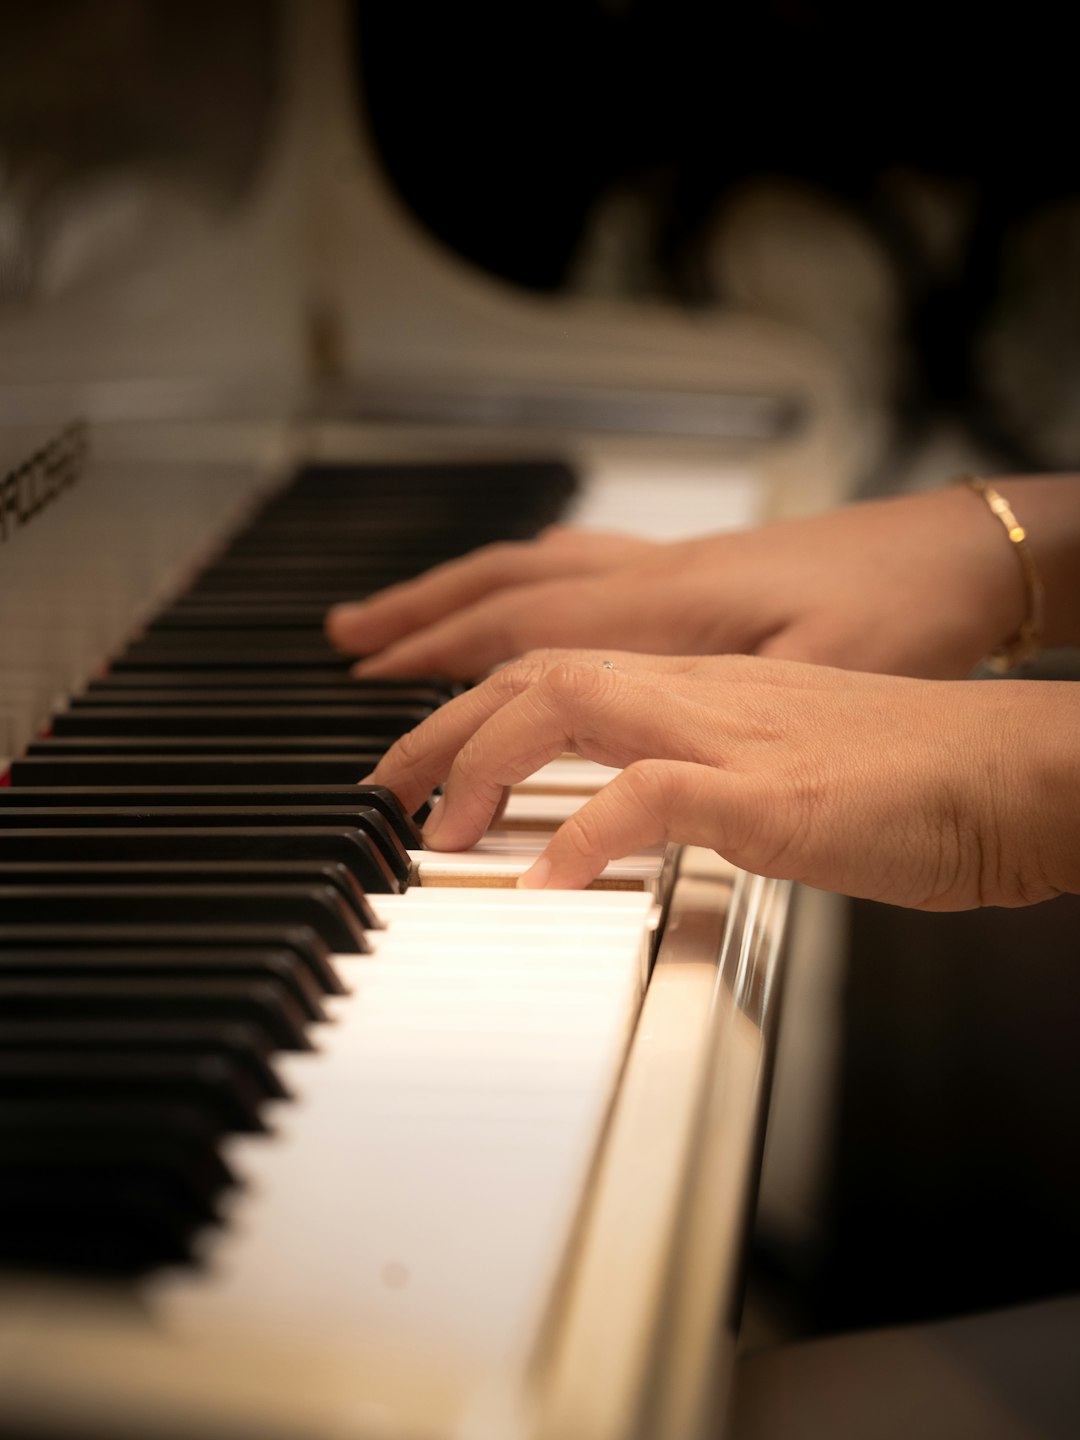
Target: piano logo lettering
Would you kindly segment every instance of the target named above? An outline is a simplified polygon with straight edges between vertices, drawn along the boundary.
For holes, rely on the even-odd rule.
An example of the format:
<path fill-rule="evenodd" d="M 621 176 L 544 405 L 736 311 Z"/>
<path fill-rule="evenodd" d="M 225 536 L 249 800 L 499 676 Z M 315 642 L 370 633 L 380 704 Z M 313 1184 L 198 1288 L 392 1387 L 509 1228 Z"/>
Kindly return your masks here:
<path fill-rule="evenodd" d="M 87 429 L 84 422 L 76 421 L 69 425 L 21 464 L 0 476 L 0 543 L 8 541 L 19 530 L 80 479 L 85 466 L 88 448 Z"/>

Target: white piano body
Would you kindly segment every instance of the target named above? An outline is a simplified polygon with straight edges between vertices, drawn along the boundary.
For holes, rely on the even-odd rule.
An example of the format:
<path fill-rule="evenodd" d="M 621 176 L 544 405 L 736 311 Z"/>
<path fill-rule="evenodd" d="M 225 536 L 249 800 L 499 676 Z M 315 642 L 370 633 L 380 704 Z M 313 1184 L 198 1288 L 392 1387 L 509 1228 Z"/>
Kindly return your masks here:
<path fill-rule="evenodd" d="M 59 698 L 77 686 L 256 498 L 300 460 L 565 455 L 585 476 L 580 520 L 670 536 L 820 508 L 848 490 L 859 461 L 859 435 L 834 364 L 812 339 L 747 315 L 694 320 L 649 307 L 527 297 L 469 270 L 418 229 L 387 186 L 358 117 L 347 60 L 349 12 L 339 0 L 295 0 L 282 7 L 285 84 L 262 162 L 243 202 L 186 234 L 182 250 L 155 240 L 112 278 L 0 305 L 0 471 L 76 416 L 89 421 L 91 454 L 80 481 L 0 545 L 0 756 L 17 754 Z M 477 1270 L 471 1302 L 461 1267 L 446 1282 L 464 1307 L 447 1333 L 388 1322 L 410 1283 L 410 1265 L 369 1231 L 353 1253 L 340 1203 L 324 1225 L 340 1270 L 340 1304 L 302 1277 L 326 1180 L 313 1172 L 292 1188 L 308 1213 L 275 1212 L 280 1254 L 251 1238 L 274 1171 L 291 1174 L 287 1133 L 335 1089 L 324 1077 L 283 1123 L 277 1157 L 247 1157 L 256 1209 L 237 1203 L 236 1226 L 259 1284 L 248 1295 L 226 1231 L 202 1280 L 171 1278 L 133 1292 L 7 1277 L 0 1284 L 0 1433 L 61 1436 L 356 1437 L 535 1437 L 539 1440 L 687 1439 L 718 1433 L 734 1344 L 743 1249 L 756 1187 L 773 1050 L 787 891 L 693 849 L 683 854 L 648 987 L 622 1006 L 620 1040 L 591 1092 L 595 1125 L 574 1163 L 587 1181 L 548 1226 L 549 1264 L 513 1317 L 502 1300 L 512 1289 L 513 1225 Z M 434 1197 L 481 1194 L 445 1149 L 437 1161 L 403 1149 L 399 1165 Z M 535 1265 L 527 1184 L 507 1182 L 504 1194 L 519 1205 L 523 1272 Z M 339 1065 L 351 1021 L 344 1016 L 323 1077 Z M 803 419 L 780 423 L 792 398 Z M 295 1251 L 281 1218 L 295 1214 Z M 556 902 L 571 913 L 589 895 Z M 505 1164 L 525 1164 L 511 1145 Z"/>

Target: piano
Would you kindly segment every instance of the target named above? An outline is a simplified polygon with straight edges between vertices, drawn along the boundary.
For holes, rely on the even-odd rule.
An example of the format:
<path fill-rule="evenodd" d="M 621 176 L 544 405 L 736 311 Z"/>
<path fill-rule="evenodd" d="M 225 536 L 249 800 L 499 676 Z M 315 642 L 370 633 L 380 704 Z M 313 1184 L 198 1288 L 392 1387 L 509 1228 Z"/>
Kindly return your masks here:
<path fill-rule="evenodd" d="M 549 766 L 516 791 L 509 820 L 467 856 L 428 855 L 392 797 L 356 787 L 384 745 L 449 695 L 441 677 L 359 687 L 321 636 L 324 608 L 491 539 L 524 538 L 557 517 L 673 535 L 813 508 L 849 481 L 860 444 L 830 364 L 802 337 L 742 316 L 704 325 L 635 310 L 527 300 L 464 270 L 409 221 L 378 171 L 351 86 L 346 5 L 314 1 L 237 11 L 281 64 L 280 89 L 241 201 L 187 232 L 181 254 L 151 232 L 124 269 L 8 300 L 0 310 L 0 749 L 8 783 L 0 789 L 0 1121 L 5 1125 L 0 1239 L 0 1435 L 65 1437 L 538 1437 L 710 1436 L 722 1425 L 774 1055 L 789 892 L 697 848 L 625 858 L 584 894 L 529 894 L 512 888 L 552 825 L 606 776 L 574 756 Z"/>

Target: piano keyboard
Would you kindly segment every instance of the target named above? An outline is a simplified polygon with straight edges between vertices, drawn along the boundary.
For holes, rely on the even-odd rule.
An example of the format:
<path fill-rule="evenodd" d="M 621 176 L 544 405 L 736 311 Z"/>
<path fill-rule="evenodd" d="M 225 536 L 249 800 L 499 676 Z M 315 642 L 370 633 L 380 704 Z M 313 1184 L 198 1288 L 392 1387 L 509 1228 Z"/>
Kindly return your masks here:
<path fill-rule="evenodd" d="M 641 1000 L 652 903 L 642 892 L 591 896 L 587 907 L 562 894 L 531 904 L 507 890 L 469 898 L 467 916 L 456 892 L 418 890 L 375 902 L 388 927 L 375 938 L 372 955 L 335 960 L 352 994 L 336 1003 L 317 1055 L 290 1056 L 280 1072 L 292 1098 L 282 1104 L 274 1141 L 238 1139 L 228 1155 L 247 1185 L 231 1210 L 217 1263 L 211 1251 L 212 1282 L 182 1280 L 160 1300 L 170 1324 L 197 1335 L 209 1326 L 251 1334 L 252 1320 L 279 1339 L 352 1336 L 358 1345 L 375 1343 L 411 1360 L 418 1376 L 435 1353 L 465 1389 L 496 1377 L 520 1381 L 539 1337 Z"/>
<path fill-rule="evenodd" d="M 582 1365 L 601 1334 L 613 1369 L 611 1415 L 579 1433 L 618 1436 L 645 1371 L 640 1348 L 656 1314 L 656 1269 L 675 1237 L 712 1027 L 731 871 L 697 854 L 670 941 L 650 982 L 656 928 L 671 893 L 678 857 L 664 850 L 614 861 L 589 893 L 521 893 L 512 887 L 556 826 L 612 772 L 568 756 L 517 788 L 499 825 L 468 855 L 427 853 L 391 794 L 356 783 L 390 742 L 452 693 L 438 678 L 358 684 L 321 635 L 324 610 L 492 538 L 528 535 L 557 515 L 570 485 L 561 467 L 519 467 L 331 467 L 303 472 L 27 746 L 0 792 L 0 1171 L 0 1316 L 28 1310 L 50 1367 L 23 1366 L 0 1421 L 78 1438 L 84 1413 L 115 1438 L 153 1433 L 167 1413 L 220 1437 L 568 1435 L 594 1403 Z M 764 949 L 739 957 L 729 983 L 761 1007 L 760 968 L 778 944 L 776 899 L 768 900 Z M 13 1277 L 42 1271 L 85 1277 L 81 1288 L 27 1292 Z M 584 1254 L 602 1282 L 570 1284 Z M 559 1378 L 538 1410 L 538 1373 Z M 752 1027 L 751 1067 L 760 1078 L 760 1031 Z M 679 944 L 706 937 L 688 969 Z M 559 1334 L 593 1337 L 567 1351 Z M 324 1367 L 322 1403 L 308 1393 Z"/>
<path fill-rule="evenodd" d="M 562 508 L 570 482 L 560 466 L 524 466 L 514 471 L 402 469 L 392 473 L 308 472 L 274 498 L 101 675 L 60 710 L 0 793 L 0 981 L 13 1014 L 24 1015 L 0 1051 L 8 1096 L 31 1102 L 38 1126 L 29 1138 L 12 1117 L 26 1159 L 8 1158 L 11 1181 L 0 1199 L 0 1258 L 7 1262 L 136 1269 L 185 1258 L 217 1208 L 228 1177 L 219 1157 L 222 1134 L 264 1129 L 263 1102 L 281 1092 L 269 1063 L 274 1042 L 308 1046 L 307 1024 L 325 1018 L 325 996 L 345 989 L 341 956 L 367 953 L 376 919 L 366 896 L 402 891 L 426 870 L 418 829 L 387 791 L 355 783 L 393 740 L 433 711 L 449 692 L 438 680 L 359 685 L 322 636 L 322 619 L 330 603 L 375 589 L 488 538 L 531 533 Z M 292 746 L 303 746 L 301 765 L 330 754 L 348 768 L 348 782 L 309 779 L 293 767 Z M 125 747 L 197 740 L 213 748 L 191 755 Z M 146 1134 L 159 1123 L 175 1153 L 148 1159 Z M 255 1040 L 245 1058 L 230 1035 L 239 1015 Z M 82 1152 L 91 1133 L 110 1163 L 88 1164 Z M 137 1137 L 115 1138 L 116 1117 L 129 1119 Z M 185 1034 L 163 1030 L 183 1009 Z M 99 746 L 86 755 L 62 748 L 88 742 Z M 246 748 L 259 741 L 275 748 L 255 757 Z M 94 1014 L 80 1033 L 78 1014 Z"/>

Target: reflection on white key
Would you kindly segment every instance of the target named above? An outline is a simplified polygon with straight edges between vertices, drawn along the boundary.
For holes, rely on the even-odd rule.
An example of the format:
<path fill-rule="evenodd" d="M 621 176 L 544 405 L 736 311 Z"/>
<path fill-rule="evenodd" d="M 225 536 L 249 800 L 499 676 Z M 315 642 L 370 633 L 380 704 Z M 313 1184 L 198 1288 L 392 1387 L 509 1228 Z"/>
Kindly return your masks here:
<path fill-rule="evenodd" d="M 512 791 L 499 818 L 497 829 L 501 831 L 517 829 L 528 830 L 555 829 L 586 803 L 591 792 L 550 793 L 526 791 Z"/>
<path fill-rule="evenodd" d="M 388 928 L 374 933 L 372 955 L 337 959 L 352 994 L 332 1003 L 333 1021 L 317 1030 L 320 1054 L 288 1056 L 281 1073 L 297 1098 L 275 1109 L 276 1136 L 235 1141 L 230 1157 L 250 1184 L 236 1202 L 233 1222 L 214 1249 L 209 1278 L 176 1281 L 157 1292 L 164 1320 L 182 1328 L 234 1323 L 250 1335 L 264 1329 L 363 1347 L 375 1341 L 418 1363 L 437 1345 L 468 1386 L 521 1376 L 537 1342 L 642 997 L 642 955 L 655 915 L 648 893 L 414 890 L 374 901 Z"/>
<path fill-rule="evenodd" d="M 567 754 L 543 766 L 513 788 L 515 794 L 589 795 L 620 773 L 618 769 L 601 765 L 573 754 Z"/>
<path fill-rule="evenodd" d="M 513 887 L 518 877 L 528 869 L 550 841 L 550 831 L 506 831 L 492 830 L 470 851 L 409 851 L 420 886 Z M 598 890 L 643 890 L 655 896 L 661 893 L 671 857 L 670 847 L 660 845 L 643 852 L 611 861 L 590 888 Z"/>

